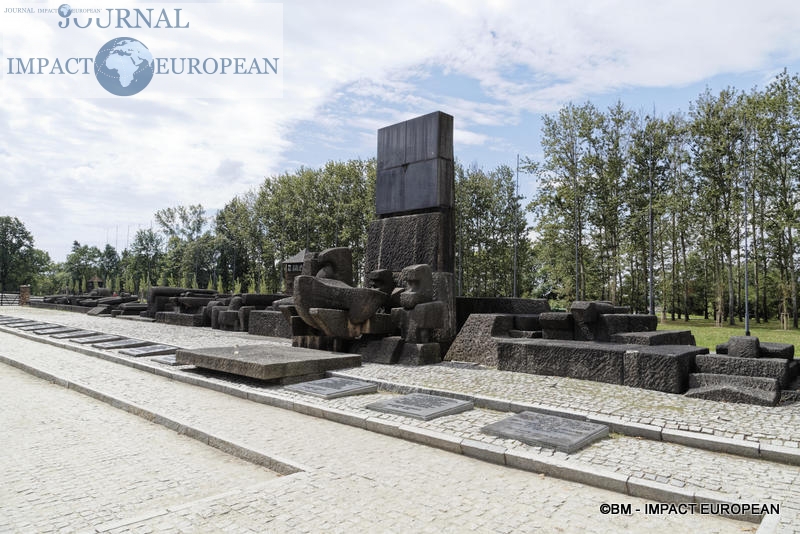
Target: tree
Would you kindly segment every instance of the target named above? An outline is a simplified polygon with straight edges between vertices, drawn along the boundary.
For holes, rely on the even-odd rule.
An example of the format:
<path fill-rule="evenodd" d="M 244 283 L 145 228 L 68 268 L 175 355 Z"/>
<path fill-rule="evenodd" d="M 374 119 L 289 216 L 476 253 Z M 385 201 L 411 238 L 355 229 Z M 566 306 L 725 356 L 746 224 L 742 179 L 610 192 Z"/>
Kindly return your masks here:
<path fill-rule="evenodd" d="M 10 288 L 15 288 L 32 274 L 30 270 L 30 257 L 33 251 L 34 238 L 20 220 L 15 217 L 4 216 L 0 218 L 0 291 L 5 291 Z"/>

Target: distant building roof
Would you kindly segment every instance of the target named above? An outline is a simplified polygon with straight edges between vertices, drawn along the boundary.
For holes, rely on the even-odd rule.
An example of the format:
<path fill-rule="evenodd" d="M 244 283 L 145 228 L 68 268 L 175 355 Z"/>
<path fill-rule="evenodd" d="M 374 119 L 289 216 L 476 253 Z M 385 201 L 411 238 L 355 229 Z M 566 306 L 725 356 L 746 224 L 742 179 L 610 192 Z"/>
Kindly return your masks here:
<path fill-rule="evenodd" d="M 304 249 L 299 252 L 293 256 L 283 261 L 282 263 L 287 264 L 301 264 L 304 262 L 305 256 L 308 252 L 307 249 Z"/>

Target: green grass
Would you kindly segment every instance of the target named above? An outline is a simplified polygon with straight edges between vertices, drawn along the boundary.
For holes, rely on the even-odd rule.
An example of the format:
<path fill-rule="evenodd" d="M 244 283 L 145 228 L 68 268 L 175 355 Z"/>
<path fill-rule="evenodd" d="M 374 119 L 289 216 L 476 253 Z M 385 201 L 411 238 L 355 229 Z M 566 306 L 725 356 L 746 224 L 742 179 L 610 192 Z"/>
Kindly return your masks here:
<path fill-rule="evenodd" d="M 718 344 L 727 342 L 730 336 L 744 336 L 744 323 L 737 321 L 735 326 L 728 326 L 716 327 L 713 320 L 706 320 L 700 317 L 690 316 L 689 322 L 682 320 L 659 322 L 658 330 L 690 330 L 695 337 L 696 345 L 707 347 L 713 352 Z M 800 349 L 800 330 L 782 330 L 779 320 L 772 320 L 769 322 L 759 324 L 754 321 L 750 321 L 750 334 L 763 342 L 776 342 L 793 344 Z"/>

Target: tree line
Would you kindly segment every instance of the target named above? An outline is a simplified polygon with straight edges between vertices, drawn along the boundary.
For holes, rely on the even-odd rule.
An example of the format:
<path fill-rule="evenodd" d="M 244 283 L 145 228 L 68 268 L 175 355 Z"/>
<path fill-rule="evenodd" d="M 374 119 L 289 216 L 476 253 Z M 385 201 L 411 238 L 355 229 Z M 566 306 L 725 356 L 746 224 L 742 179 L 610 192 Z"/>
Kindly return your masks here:
<path fill-rule="evenodd" d="M 645 313 L 656 306 L 666 319 L 698 315 L 732 323 L 743 315 L 746 273 L 750 313 L 758 322 L 781 317 L 797 327 L 796 249 L 800 186 L 800 79 L 783 71 L 765 89 L 705 91 L 690 103 L 687 113 L 674 112 L 664 116 L 628 109 L 621 101 L 603 111 L 590 102 L 567 105 L 543 119 L 541 161 L 524 158 L 520 168 L 504 165 L 488 170 L 456 163 L 456 282 L 459 295 L 547 297 L 559 308 L 576 299 L 603 299 Z M 91 277 L 100 276 L 112 290 L 142 293 L 153 284 L 235 291 L 275 292 L 282 290 L 281 261 L 305 249 L 316 250 L 342 245 L 353 249 L 356 279 L 362 279 L 368 222 L 374 219 L 375 160 L 331 161 L 318 168 L 305 167 L 267 178 L 257 187 L 230 200 L 222 209 L 210 216 L 201 205 L 165 207 L 155 212 L 153 227 L 138 230 L 131 244 L 120 253 L 108 244 L 103 250 L 75 242 L 65 263 L 54 263 L 29 240 L 25 254 L 8 253 L 3 231 L 5 218 L 0 218 L 0 282 L 6 288 L 30 278 L 37 294 L 84 290 Z M 538 184 L 531 198 L 525 200 L 517 191 L 518 171 Z M 5 258 L 25 256 L 14 264 Z"/>
<path fill-rule="evenodd" d="M 797 327 L 796 241 L 800 192 L 800 79 L 783 71 L 765 89 L 743 92 L 729 87 L 715 94 L 708 89 L 689 105 L 689 113 L 671 113 L 665 117 L 629 110 L 620 102 L 604 111 L 591 103 L 566 105 L 556 114 L 545 117 L 542 138 L 543 162 L 526 161 L 527 168 L 539 176 L 540 186 L 528 207 L 533 214 L 534 256 L 542 259 L 539 293 L 547 287 L 567 299 L 605 299 L 644 312 L 657 302 L 663 316 L 675 318 L 698 314 L 731 324 L 744 313 L 746 256 L 750 314 L 758 321 L 780 317 Z M 651 272 L 654 296 L 648 293 Z"/>

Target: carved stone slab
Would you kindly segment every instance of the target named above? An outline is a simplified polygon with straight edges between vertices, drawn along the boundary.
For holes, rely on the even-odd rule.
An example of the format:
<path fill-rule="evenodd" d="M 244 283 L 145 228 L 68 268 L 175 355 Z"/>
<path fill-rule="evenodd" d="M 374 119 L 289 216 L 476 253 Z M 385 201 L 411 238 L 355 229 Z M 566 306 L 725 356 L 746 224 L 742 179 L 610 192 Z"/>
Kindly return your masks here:
<path fill-rule="evenodd" d="M 123 338 L 123 336 L 108 334 L 99 334 L 95 333 L 94 335 L 72 339 L 70 341 L 81 344 L 91 344 L 118 340 Z"/>
<path fill-rule="evenodd" d="M 179 363 L 264 380 L 282 379 L 307 375 L 318 375 L 327 371 L 361 366 L 361 359 L 359 355 L 332 352 L 295 347 L 264 345 L 245 345 L 233 347 L 222 347 L 191 349 L 180 349 L 176 355 Z"/>
<path fill-rule="evenodd" d="M 85 337 L 97 335 L 98 332 L 86 330 L 79 330 L 75 331 L 62 333 L 52 334 L 50 335 L 55 339 L 69 339 Z"/>
<path fill-rule="evenodd" d="M 529 445 L 551 448 L 568 453 L 572 453 L 608 435 L 610 429 L 604 425 L 557 416 L 529 411 L 525 411 L 484 427 L 480 431 L 491 435 L 518 440 Z"/>
<path fill-rule="evenodd" d="M 327 400 L 346 396 L 373 393 L 377 392 L 377 385 L 370 383 L 356 380 L 334 377 L 319 380 L 295 384 L 286 386 L 286 389 L 297 392 L 323 398 Z"/>
<path fill-rule="evenodd" d="M 60 326 L 52 323 L 37 323 L 35 324 L 19 327 L 17 328 L 22 331 L 31 331 L 40 329 L 44 328 Z"/>
<path fill-rule="evenodd" d="M 31 331 L 35 334 L 40 335 L 49 335 L 70 332 L 74 332 L 80 329 L 73 327 L 69 327 L 54 325 L 55 326 L 46 327 L 39 329 Z"/>
<path fill-rule="evenodd" d="M 0 325 L 10 325 L 16 323 L 31 322 L 31 321 L 15 317 L 5 316 L 1 318 L 0 319 Z"/>
<path fill-rule="evenodd" d="M 438 417 L 456 414 L 473 409 L 473 402 L 419 393 L 414 393 L 370 404 L 366 407 L 372 410 L 404 416 L 427 421 Z"/>
<path fill-rule="evenodd" d="M 177 351 L 178 347 L 162 344 L 153 344 L 149 345 L 133 348 L 128 348 L 120 351 L 121 354 L 137 357 L 152 356 L 170 354 Z"/>
<path fill-rule="evenodd" d="M 153 345 L 152 342 L 136 339 L 127 338 L 119 340 L 91 344 L 93 347 L 103 349 L 117 349 L 138 347 L 142 347 L 148 345 Z"/>

